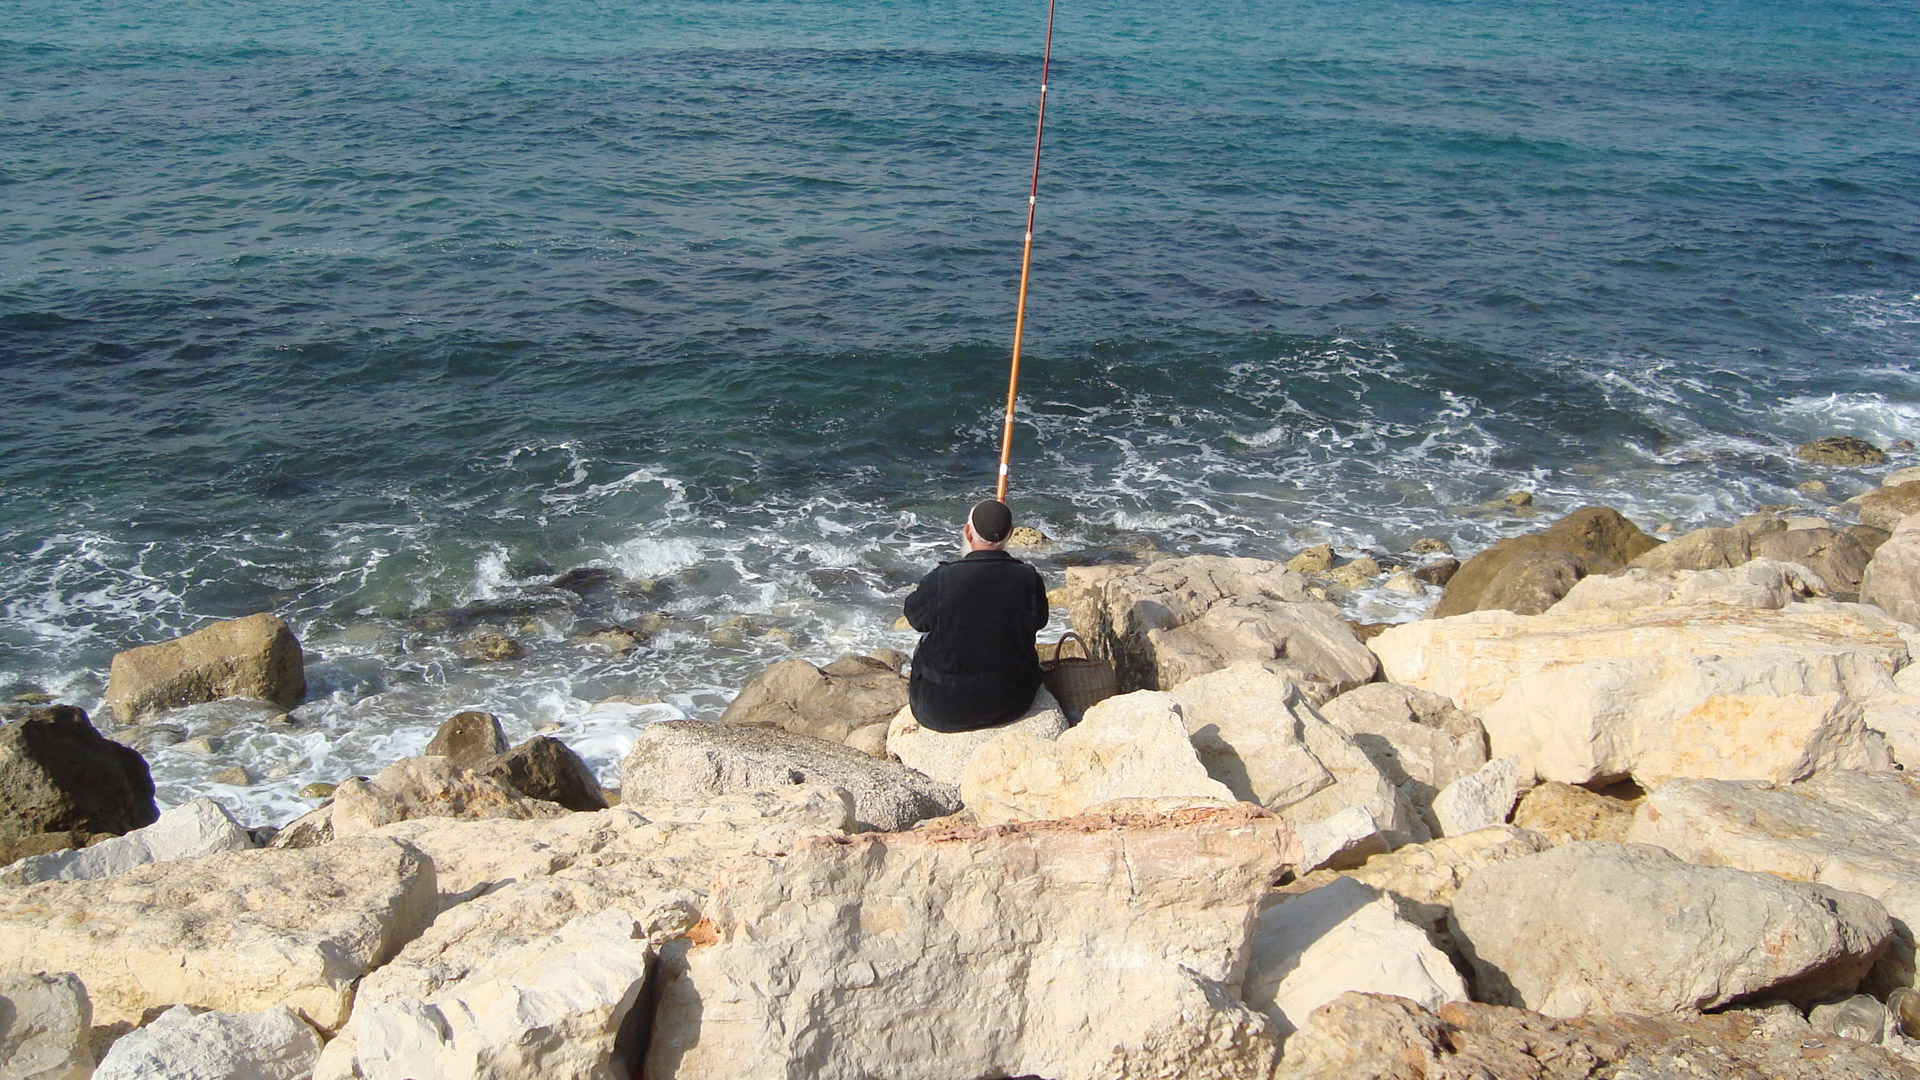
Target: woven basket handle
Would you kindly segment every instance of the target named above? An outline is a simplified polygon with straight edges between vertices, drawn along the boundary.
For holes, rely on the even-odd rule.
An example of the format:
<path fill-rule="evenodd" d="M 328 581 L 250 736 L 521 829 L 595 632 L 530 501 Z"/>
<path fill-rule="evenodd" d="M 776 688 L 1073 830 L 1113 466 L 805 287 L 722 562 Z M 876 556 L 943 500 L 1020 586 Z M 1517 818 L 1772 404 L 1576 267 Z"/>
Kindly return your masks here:
<path fill-rule="evenodd" d="M 1053 662 L 1058 663 L 1061 658 L 1061 650 L 1068 639 L 1072 639 L 1080 648 L 1083 653 L 1088 652 L 1084 642 L 1072 631 L 1067 631 L 1056 643 Z"/>

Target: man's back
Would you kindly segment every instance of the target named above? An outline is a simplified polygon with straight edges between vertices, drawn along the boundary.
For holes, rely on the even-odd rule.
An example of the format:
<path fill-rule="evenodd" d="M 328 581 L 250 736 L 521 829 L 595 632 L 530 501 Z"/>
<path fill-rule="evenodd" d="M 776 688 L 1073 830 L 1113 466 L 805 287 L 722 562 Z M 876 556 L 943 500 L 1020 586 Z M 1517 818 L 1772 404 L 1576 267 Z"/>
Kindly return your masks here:
<path fill-rule="evenodd" d="M 1033 641 L 1049 617 L 1045 585 L 1037 570 L 1000 550 L 975 550 L 959 561 L 943 563 L 925 577 L 904 606 L 909 623 L 924 635 L 914 654 L 910 695 L 916 720 L 926 728 L 951 731 L 972 730 L 1013 719 L 1027 710 L 1040 685 L 1041 674 Z"/>

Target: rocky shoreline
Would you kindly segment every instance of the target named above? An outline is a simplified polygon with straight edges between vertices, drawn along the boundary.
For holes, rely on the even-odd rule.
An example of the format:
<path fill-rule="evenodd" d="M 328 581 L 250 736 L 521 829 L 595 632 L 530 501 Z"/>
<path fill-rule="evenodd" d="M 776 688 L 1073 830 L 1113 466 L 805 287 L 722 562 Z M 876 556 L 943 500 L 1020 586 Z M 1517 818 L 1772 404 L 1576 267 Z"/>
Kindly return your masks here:
<path fill-rule="evenodd" d="M 1204 555 L 1068 568 L 1054 599 L 1093 654 L 1113 661 L 1123 692 L 1071 718 L 1046 694 L 1015 725 L 967 736 L 936 735 L 912 722 L 899 652 L 777 662 L 742 688 L 721 720 L 647 725 L 606 791 L 571 748 L 542 735 L 511 746 L 492 715 L 452 716 L 424 754 L 336 784 L 310 813 L 262 829 L 201 798 L 159 814 L 145 761 L 70 705 L 12 705 L 0 741 L 0 1078 L 848 1077 L 957 1078 L 1920 1077 L 1915 928 L 1920 920 L 1920 533 L 1920 475 L 1906 471 L 1823 516 L 1766 512 L 1662 541 L 1606 507 L 1587 507 L 1461 560 L 1436 541 L 1415 545 L 1401 566 L 1309 548 L 1287 564 Z M 123 724 L 150 722 L 176 707 L 237 696 L 291 708 L 306 691 L 299 641 L 265 613 L 116 657 L 106 698 Z M 1441 593 L 1425 620 L 1391 626 L 1351 625 L 1327 596 L 1357 586 Z M 1833 462 L 1871 465 L 1862 448 L 1835 442 Z"/>

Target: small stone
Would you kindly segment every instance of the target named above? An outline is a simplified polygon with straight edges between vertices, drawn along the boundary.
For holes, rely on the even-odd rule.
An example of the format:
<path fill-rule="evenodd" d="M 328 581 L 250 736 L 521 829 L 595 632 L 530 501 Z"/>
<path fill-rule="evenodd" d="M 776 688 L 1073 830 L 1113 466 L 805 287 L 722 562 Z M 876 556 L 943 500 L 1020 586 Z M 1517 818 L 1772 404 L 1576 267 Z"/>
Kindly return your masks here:
<path fill-rule="evenodd" d="M 913 627 L 904 615 L 897 618 L 891 625 L 891 629 L 898 631 L 912 631 Z"/>
<path fill-rule="evenodd" d="M 1331 545 L 1321 544 L 1307 549 L 1296 555 L 1286 563 L 1286 568 L 1295 573 L 1310 574 L 1325 573 L 1332 570 L 1334 555 Z"/>
<path fill-rule="evenodd" d="M 573 644 L 597 648 L 620 654 L 630 653 L 648 640 L 651 634 L 616 625 L 597 627 L 570 639 Z"/>
<path fill-rule="evenodd" d="M 209 782 L 239 787 L 250 787 L 254 782 L 253 778 L 243 766 L 236 765 L 218 772 L 209 777 Z"/>
<path fill-rule="evenodd" d="M 1890 445 L 1890 449 L 1901 451 L 1911 451 L 1916 448 L 1914 443 L 1910 440 L 1904 438 L 1896 440 Z"/>
<path fill-rule="evenodd" d="M 175 743 L 174 748 L 180 751 L 198 756 L 209 756 L 220 751 L 224 745 L 222 739 L 206 736 L 202 736 Z"/>
<path fill-rule="evenodd" d="M 1532 506 L 1534 502 L 1533 493 L 1528 491 L 1515 491 L 1505 496 L 1502 501 L 1509 506 L 1520 507 Z"/>
<path fill-rule="evenodd" d="M 1019 526 L 1012 529 L 1007 540 L 1008 547 L 1032 550 L 1044 550 L 1054 546 L 1054 541 L 1039 530 L 1028 526 Z"/>
<path fill-rule="evenodd" d="M 797 643 L 796 635 L 792 631 L 782 628 L 771 628 L 762 635 L 762 641 L 788 648 L 793 648 Z"/>
<path fill-rule="evenodd" d="M 1797 457 L 1814 464 L 1847 467 L 1879 465 L 1887 460 L 1884 451 L 1863 440 L 1847 436 L 1831 436 L 1798 445 L 1795 450 Z"/>
<path fill-rule="evenodd" d="M 443 723 L 422 753 L 431 756 L 447 757 L 462 768 L 473 768 L 494 755 L 506 752 L 509 744 L 499 719 L 492 713 L 481 711 L 462 711 Z"/>
<path fill-rule="evenodd" d="M 1387 590 L 1410 595 L 1419 595 L 1425 591 L 1425 586 L 1420 579 L 1410 572 L 1406 571 L 1400 571 L 1390 576 L 1384 586 Z"/>
<path fill-rule="evenodd" d="M 1803 494 L 1812 495 L 1822 495 L 1827 493 L 1828 485 L 1823 481 L 1815 479 L 1797 485 L 1796 490 Z"/>
<path fill-rule="evenodd" d="M 1415 568 L 1410 572 L 1417 581 L 1441 587 L 1445 587 L 1461 567 L 1461 561 L 1451 557 L 1445 557 Z"/>
<path fill-rule="evenodd" d="M 523 653 L 521 646 L 506 635 L 495 632 L 483 632 L 461 643 L 458 650 L 461 655 L 470 659 L 500 662 L 519 658 Z"/>
<path fill-rule="evenodd" d="M 1443 836 L 1452 837 L 1505 823 L 1513 808 L 1517 795 L 1519 760 L 1517 756 L 1506 756 L 1490 761 L 1474 773 L 1450 783 L 1435 796 L 1432 809 Z"/>
<path fill-rule="evenodd" d="M 265 725 L 272 726 L 299 727 L 299 722 L 288 713 L 283 712 L 275 715 L 264 721 Z"/>
<path fill-rule="evenodd" d="M 1665 535 L 1670 535 L 1678 532 L 1678 526 L 1674 521 L 1668 520 L 1658 525 L 1654 531 L 1656 534 Z"/>
<path fill-rule="evenodd" d="M 313 782 L 302 787 L 299 792 L 299 797 L 309 799 L 326 799 L 332 797 L 336 788 L 336 784 L 325 782 Z"/>
<path fill-rule="evenodd" d="M 45 705 L 53 703 L 54 699 L 51 695 L 42 692 L 32 691 L 23 691 L 14 695 L 11 699 L 13 703 L 27 705 Z"/>
<path fill-rule="evenodd" d="M 740 648 L 744 643 L 744 636 L 738 626 L 723 626 L 710 632 L 708 639 L 713 646 L 721 648 Z"/>
<path fill-rule="evenodd" d="M 1433 554 L 1453 554 L 1454 550 L 1451 544 L 1442 539 L 1434 537 L 1425 537 L 1415 540 L 1409 550 L 1414 554 L 1422 555 Z"/>
<path fill-rule="evenodd" d="M 865 655 L 880 661 L 897 674 L 910 662 L 910 656 L 898 650 L 882 648 L 870 651 Z"/>

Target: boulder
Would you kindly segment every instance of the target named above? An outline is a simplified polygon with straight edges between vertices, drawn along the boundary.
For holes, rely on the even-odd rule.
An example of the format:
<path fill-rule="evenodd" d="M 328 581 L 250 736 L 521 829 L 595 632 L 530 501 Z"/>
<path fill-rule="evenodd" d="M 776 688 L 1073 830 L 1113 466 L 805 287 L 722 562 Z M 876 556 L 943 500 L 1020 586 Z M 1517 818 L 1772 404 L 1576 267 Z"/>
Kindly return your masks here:
<path fill-rule="evenodd" d="M 1171 693 L 1193 745 L 1209 776 L 1225 786 L 1236 799 L 1263 804 L 1301 829 L 1352 808 L 1364 808 L 1372 825 L 1363 826 L 1355 819 L 1335 831 L 1357 841 L 1375 826 L 1388 847 L 1428 839 L 1428 832 L 1406 790 L 1395 784 L 1388 767 L 1369 753 L 1359 739 L 1327 723 L 1288 677 L 1266 665 L 1242 662 L 1182 684 Z"/>
<path fill-rule="evenodd" d="M 1867 441 L 1849 436 L 1827 436 L 1797 445 L 1794 455 L 1812 464 L 1847 467 L 1883 465 L 1887 459 L 1885 452 Z"/>
<path fill-rule="evenodd" d="M 1098 804 L 1118 799 L 1187 796 L 1202 800 L 1233 800 L 1233 792 L 1210 777 L 1190 744 L 1180 711 L 1169 695 L 1153 691 L 1138 691 L 1102 701 L 1089 708 L 1080 724 L 1050 741 L 1019 731 L 1004 732 L 980 747 L 964 770 L 960 790 L 963 802 L 982 824 L 1073 817 Z"/>
<path fill-rule="evenodd" d="M 104 878 L 144 864 L 254 847 L 250 836 L 217 801 L 201 796 L 162 814 L 153 824 L 80 849 L 28 857 L 0 872 L 0 882 L 27 884 L 44 881 Z"/>
<path fill-rule="evenodd" d="M 1857 504 L 1860 524 L 1892 532 L 1906 518 L 1920 512 L 1920 480 L 1887 487 L 1883 487 L 1860 497 Z"/>
<path fill-rule="evenodd" d="M 118 1039 L 101 1061 L 93 1080 L 309 1080 L 321 1050 L 321 1040 L 312 1027 L 291 1010 L 279 1006 L 252 1013 L 198 1012 L 185 1006 L 173 1006 L 151 1023 Z"/>
<path fill-rule="evenodd" d="M 1902 623 L 1920 627 L 1920 514 L 1902 521 L 1887 540 L 1873 554 L 1862 575 L 1860 598 L 1863 603 L 1877 606 Z"/>
<path fill-rule="evenodd" d="M 553 935 L 501 953 L 454 983 L 425 999 L 391 999 L 357 1006 L 352 1021 L 353 1037 L 331 1045 L 315 1080 L 356 1077 L 366 1080 L 512 1080 L 610 1080 L 631 1075 L 639 1036 L 636 1006 L 645 987 L 653 950 L 631 914 L 611 908 L 571 920 Z"/>
<path fill-rule="evenodd" d="M 94 1058 L 88 1046 L 93 1011 L 84 986 L 73 973 L 35 973 L 0 978 L 0 1076 L 10 1080 L 86 1080 L 94 1071 Z"/>
<path fill-rule="evenodd" d="M 1518 793 L 1519 758 L 1507 756 L 1489 762 L 1478 770 L 1449 784 L 1433 799 L 1432 810 L 1440 836 L 1457 836 L 1505 823 L 1512 812 Z"/>
<path fill-rule="evenodd" d="M 1488 761 L 1486 732 L 1478 719 L 1456 708 L 1448 699 L 1411 686 L 1380 683 L 1358 688 L 1327 703 L 1320 712 L 1327 721 L 1348 734 L 1399 790 L 1405 802 L 1417 809 L 1430 807 L 1439 790 L 1475 772 Z M 1427 816 L 1429 829 L 1437 824 Z"/>
<path fill-rule="evenodd" d="M 1352 806 L 1325 817 L 1297 826 L 1301 850 L 1300 868 L 1307 871 L 1348 869 L 1363 864 L 1373 856 L 1392 850 L 1394 846 L 1371 812 L 1361 806 Z"/>
<path fill-rule="evenodd" d="M 1415 567 L 1410 573 L 1417 582 L 1444 588 L 1458 572 L 1462 565 L 1459 560 L 1451 557 L 1443 557 Z"/>
<path fill-rule="evenodd" d="M 1747 529 L 1708 527 L 1683 534 L 1666 543 L 1638 555 L 1630 562 L 1630 566 L 1658 572 L 1720 570 L 1744 565 L 1753 558 L 1753 536 Z"/>
<path fill-rule="evenodd" d="M 1795 1010 L 1735 1011 L 1703 1016 L 1621 1016 L 1561 1020 L 1520 1009 L 1467 1002 L 1447 1003 L 1431 1011 L 1406 998 L 1349 992 L 1315 1011 L 1307 1024 L 1288 1041 L 1285 1059 L 1272 1080 L 1640 1080 L 1687 1077 L 1691 1080 L 1920 1080 L 1920 1069 L 1878 1047 L 1819 1039 Z"/>
<path fill-rule="evenodd" d="M 1273 563 L 1250 559 L 1201 556 L 1163 560 L 1144 567 L 1068 568 L 1067 577 L 1068 605 L 1076 634 L 1099 656 L 1113 660 L 1122 692 L 1141 689 L 1170 690 L 1186 680 L 1245 660 L 1270 664 L 1295 682 L 1311 702 L 1320 702 L 1376 679 L 1379 667 L 1334 606 L 1313 596 L 1305 578 Z"/>
<path fill-rule="evenodd" d="M 1853 600 L 1859 597 L 1863 575 L 1871 556 L 1857 540 L 1843 533 L 1823 527 L 1794 529 L 1755 538 L 1752 545 L 1754 557 L 1805 567 L 1819 577 L 1824 585 L 1823 594 L 1842 600 Z"/>
<path fill-rule="evenodd" d="M 1602 507 L 1584 507 L 1536 533 L 1502 540 L 1466 561 L 1448 583 L 1445 592 L 1428 617 L 1440 618 L 1488 609 L 1514 610 L 1522 614 L 1536 614 L 1555 603 L 1574 583 L 1592 573 L 1611 573 L 1659 544 L 1614 510 Z"/>
<path fill-rule="evenodd" d="M 509 744 L 500 721 L 494 714 L 481 711 L 465 711 L 455 715 L 441 725 L 424 751 L 422 755 L 446 757 L 462 768 L 474 769 L 487 759 L 508 750 Z"/>
<path fill-rule="evenodd" d="M 1467 1000 L 1466 987 L 1448 957 L 1431 943 L 1421 928 L 1401 918 L 1391 898 L 1350 878 L 1340 878 L 1310 892 L 1270 897 L 1255 923 L 1244 993 L 1246 1004 L 1265 1013 L 1282 1040 L 1299 1028 L 1313 1010 L 1349 991 L 1393 994 L 1432 1009 L 1446 1002 Z"/>
<path fill-rule="evenodd" d="M 325 1032 L 344 1022 L 359 977 L 388 960 L 433 917 L 435 896 L 433 868 L 418 850 L 391 840 L 369 836 L 309 849 L 237 851 L 145 865 L 102 880 L 44 883 L 0 892 L 0 975 L 52 971 L 72 971 L 86 984 L 97 1024 L 139 1020 L 153 1006 L 184 1004 L 244 1013 L 284 1003 Z"/>
<path fill-rule="evenodd" d="M 1555 845 L 1576 841 L 1623 842 L 1641 800 L 1616 798 L 1556 781 L 1546 781 L 1537 785 L 1521 798 L 1512 818 L 1514 825 L 1540 833 Z"/>
<path fill-rule="evenodd" d="M 902 708 L 891 721 L 887 731 L 885 750 L 893 759 L 941 783 L 958 786 L 967 765 L 982 746 L 1005 732 L 1020 731 L 1037 739 L 1051 741 L 1069 729 L 1067 717 L 1050 693 L 1042 687 L 1027 713 L 1007 724 L 967 732 L 947 733 L 924 728 L 917 723 L 910 706 Z"/>
<path fill-rule="evenodd" d="M 300 703 L 306 690 L 301 646 L 285 623 L 271 614 L 261 613 L 241 619 L 217 622 L 191 634 L 163 643 L 126 650 L 113 656 L 106 699 L 119 723 L 131 724 L 165 710 L 232 697 L 254 698 L 290 708 Z"/>
<path fill-rule="evenodd" d="M 1885 740 L 1863 722 L 1864 703 L 1898 693 L 1891 675 L 1909 660 L 1900 624 L 1865 606 L 1816 601 L 1770 610 L 1708 602 L 1678 602 L 1621 609 L 1577 607 L 1530 617 L 1495 611 L 1401 625 L 1371 642 L 1391 679 L 1440 694 L 1482 719 L 1493 756 L 1519 756 L 1522 780 L 1534 777 L 1571 783 L 1606 782 L 1629 776 L 1649 787 L 1676 775 L 1789 780 L 1836 769 L 1888 767 Z"/>
<path fill-rule="evenodd" d="M 698 800 L 714 795 L 766 790 L 794 784 L 815 783 L 844 788 L 853 796 L 856 818 L 863 828 L 887 831 L 907 828 L 919 820 L 951 814 L 961 807 L 958 791 L 907 768 L 835 743 L 774 728 L 702 721 L 670 721 L 648 725 L 621 765 L 623 802 Z"/>
<path fill-rule="evenodd" d="M 557 804 L 575 812 L 607 809 L 608 803 L 594 773 L 581 757 L 559 740 L 544 736 L 535 736 L 508 751 L 485 760 L 475 769 L 480 775 L 494 779 L 527 798 Z"/>
<path fill-rule="evenodd" d="M 773 664 L 743 687 L 721 716 L 721 722 L 765 726 L 845 744 L 885 746 L 880 738 L 895 715 L 908 705 L 908 681 L 885 661 L 871 656 L 849 655 L 821 669 L 800 658 Z"/>
<path fill-rule="evenodd" d="M 1626 835 L 1633 842 L 1657 845 L 1690 862 L 1772 874 L 1862 894 L 1878 900 L 1896 920 L 1899 936 L 1875 978 L 1878 989 L 1914 983 L 1913 929 L 1920 926 L 1920 783 L 1905 773 L 1835 773 L 1788 785 L 1677 779 L 1646 797 Z"/>
<path fill-rule="evenodd" d="M 1454 895 L 1477 868 L 1534 854 L 1551 846 L 1544 836 L 1512 826 L 1502 825 L 1375 855 L 1356 868 L 1338 871 L 1320 870 L 1303 876 L 1280 891 L 1287 893 L 1305 893 L 1344 876 L 1394 897 L 1403 917 L 1409 918 L 1435 939 L 1450 944 L 1444 924 Z"/>
<path fill-rule="evenodd" d="M 154 786 L 146 762 L 138 752 L 101 736 L 80 708 L 57 705 L 34 710 L 0 727 L 0 864 L 85 843 L 88 837 L 101 834 L 116 835 L 154 823 L 159 815 L 154 800 Z"/>
<path fill-rule="evenodd" d="M 1564 1017 L 1619 1011 L 1654 1013 L 1715 1008 L 1745 999 L 1769 996 L 1804 1004 L 1853 990 L 1887 947 L 1894 928 L 1885 908 L 1868 896 L 1746 871 L 1692 865 L 1650 845 L 1573 842 L 1539 854 L 1482 867 L 1455 894 L 1449 923 L 1472 968 L 1477 999 Z"/>
<path fill-rule="evenodd" d="M 644 1075 L 660 1080 L 787 1078 L 945 1080 L 955 1077 L 1043 1076 L 1058 1080 L 1106 1080 L 1120 1076 L 1178 1076 L 1202 1080 L 1269 1077 L 1277 1052 L 1268 1021 L 1239 1000 L 1250 926 L 1267 884 L 1298 857 L 1286 825 L 1252 806 L 1126 818 L 1097 818 L 807 841 L 785 856 L 747 856 L 721 877 L 688 949 L 662 955 L 660 999 Z"/>
<path fill-rule="evenodd" d="M 353 777 L 336 786 L 328 818 L 332 838 L 360 835 L 387 824 L 419 817 L 450 817 L 470 819 L 505 818 L 519 820 L 558 816 L 567 812 L 556 804 L 523 796 L 497 780 L 472 773 L 441 757 L 404 758 L 370 778 Z"/>

